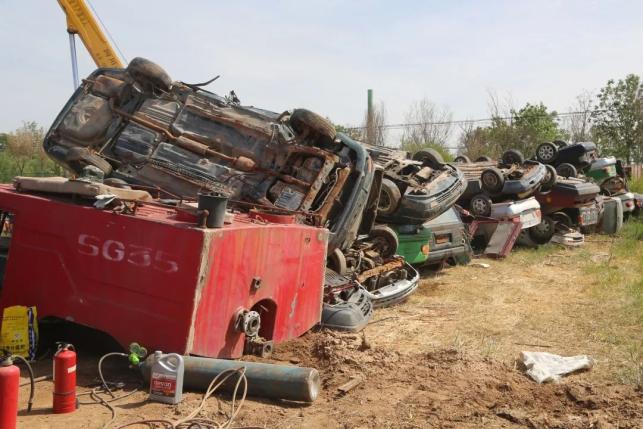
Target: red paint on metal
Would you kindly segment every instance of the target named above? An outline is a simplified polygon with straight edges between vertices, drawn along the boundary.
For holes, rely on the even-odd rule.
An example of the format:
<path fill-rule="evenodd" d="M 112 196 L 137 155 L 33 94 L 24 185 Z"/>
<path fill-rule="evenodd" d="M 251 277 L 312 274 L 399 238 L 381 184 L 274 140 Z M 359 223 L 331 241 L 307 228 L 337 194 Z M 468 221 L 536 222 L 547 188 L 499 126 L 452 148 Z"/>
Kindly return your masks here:
<path fill-rule="evenodd" d="M 274 303 L 275 310 L 261 317 L 273 319 L 272 341 L 279 343 L 300 335 L 319 322 L 321 313 L 324 268 L 328 234 L 326 230 L 298 224 L 278 225 L 254 222 L 245 215 L 236 215 L 233 222 L 220 229 L 202 229 L 178 216 L 174 209 L 145 204 L 138 208 L 135 215 L 122 215 L 73 203 L 65 199 L 18 193 L 8 185 L 0 185 L 0 208 L 16 215 L 3 288 L 0 295 L 0 308 L 16 304 L 37 306 L 39 317 L 56 316 L 107 332 L 125 347 L 134 340 L 152 349 L 213 357 L 232 358 L 242 355 L 244 334 L 233 330 L 238 309 L 252 309 L 259 301 Z M 261 278 L 259 289 L 251 287 L 254 278 Z"/>

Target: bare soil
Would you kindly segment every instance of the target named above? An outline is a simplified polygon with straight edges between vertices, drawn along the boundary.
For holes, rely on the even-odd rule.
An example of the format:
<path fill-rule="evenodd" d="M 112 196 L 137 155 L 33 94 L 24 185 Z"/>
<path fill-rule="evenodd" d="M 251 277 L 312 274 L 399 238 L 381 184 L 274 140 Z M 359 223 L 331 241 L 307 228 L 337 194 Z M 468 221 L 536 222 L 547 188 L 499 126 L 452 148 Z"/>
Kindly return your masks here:
<path fill-rule="evenodd" d="M 315 367 L 321 372 L 323 391 L 313 405 L 248 398 L 233 426 L 296 428 L 423 428 L 427 427 L 630 428 L 643 428 L 643 390 L 641 386 L 643 337 L 640 288 L 643 242 L 626 242 L 626 250 L 601 236 L 582 249 L 568 250 L 548 245 L 538 250 L 519 250 L 503 261 L 484 260 L 490 268 L 473 265 L 448 269 L 438 274 L 424 273 L 421 287 L 405 304 L 376 311 L 372 323 L 360 334 L 313 332 L 277 348 L 272 360 L 276 363 Z M 100 428 L 110 420 L 110 411 L 102 405 L 82 405 L 73 415 L 51 415 L 51 382 L 39 382 L 33 412 L 19 414 L 19 428 Z M 568 376 L 561 383 L 539 385 L 524 375 L 514 360 L 522 350 L 540 350 L 564 355 L 589 354 L 597 361 L 593 370 Z M 180 418 L 199 404 L 200 393 L 189 393 L 181 405 L 173 406 L 147 402 L 143 390 L 113 404 L 117 414 L 112 428 L 143 418 Z M 79 392 L 87 392 L 96 382 L 96 356 L 80 353 Z M 229 410 L 229 395 L 223 394 L 209 400 L 202 415 L 223 422 Z M 136 378 L 117 359 L 106 364 L 107 379 L 127 381 L 126 390 L 136 385 Z M 346 394 L 337 388 L 354 378 L 362 381 Z M 37 363 L 36 376 L 50 372 L 50 360 Z M 21 389 L 21 408 L 26 407 L 27 387 Z"/>

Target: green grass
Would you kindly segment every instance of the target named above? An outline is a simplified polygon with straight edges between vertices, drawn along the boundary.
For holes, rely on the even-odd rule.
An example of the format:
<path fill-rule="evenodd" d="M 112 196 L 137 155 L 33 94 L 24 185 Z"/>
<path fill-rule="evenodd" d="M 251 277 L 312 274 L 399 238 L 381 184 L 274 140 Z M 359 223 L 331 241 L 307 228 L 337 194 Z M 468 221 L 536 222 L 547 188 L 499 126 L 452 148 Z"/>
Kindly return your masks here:
<path fill-rule="evenodd" d="M 608 256 L 599 262 L 585 265 L 584 270 L 590 280 L 589 293 L 596 302 L 602 302 L 601 309 L 604 316 L 595 320 L 595 337 L 613 351 L 610 360 L 621 364 L 614 364 L 614 376 L 621 382 L 643 386 L 643 221 L 632 221 L 625 224 L 622 230 L 611 240 L 605 240 L 605 251 Z"/>
<path fill-rule="evenodd" d="M 628 183 L 629 190 L 632 192 L 641 193 L 643 193 L 643 177 L 641 177 L 636 180 L 633 180 Z"/>

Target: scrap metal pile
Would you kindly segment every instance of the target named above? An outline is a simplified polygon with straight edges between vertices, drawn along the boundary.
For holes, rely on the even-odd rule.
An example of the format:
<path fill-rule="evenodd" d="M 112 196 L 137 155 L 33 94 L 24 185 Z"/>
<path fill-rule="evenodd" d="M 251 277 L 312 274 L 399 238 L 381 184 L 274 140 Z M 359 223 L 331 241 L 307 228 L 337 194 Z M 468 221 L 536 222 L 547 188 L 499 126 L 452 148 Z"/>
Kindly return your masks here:
<path fill-rule="evenodd" d="M 375 308 L 395 304 L 407 298 L 419 285 L 418 267 L 470 262 L 473 255 L 506 256 L 517 242 L 534 247 L 552 241 L 570 245 L 582 244 L 583 232 L 618 232 L 624 216 L 641 213 L 641 198 L 628 192 L 622 165 L 613 158 L 599 158 L 594 143 L 567 144 L 559 141 L 540 145 L 531 160 L 515 149 L 505 152 L 498 161 L 485 156 L 473 161 L 462 155 L 449 165 L 431 148 L 411 155 L 396 149 L 366 145 L 337 132 L 330 122 L 305 108 L 277 113 L 241 105 L 234 92 L 224 98 L 193 84 L 173 81 L 162 68 L 147 60 L 137 57 L 124 69 L 98 69 L 86 78 L 55 120 L 44 141 L 45 152 L 76 177 L 64 184 L 55 181 L 16 179 L 18 190 L 38 193 L 38 198 L 3 189 L 0 195 L 3 223 L 23 207 L 36 203 L 62 214 L 51 218 L 63 226 L 65 217 L 82 225 L 93 212 L 68 208 L 79 203 L 59 196 L 84 193 L 94 202 L 92 210 L 110 213 L 98 221 L 111 223 L 113 235 L 97 226 L 93 235 L 77 231 L 83 256 L 104 256 L 105 265 L 92 265 L 107 276 L 119 254 L 133 265 L 121 284 L 111 285 L 124 297 L 135 299 L 135 289 L 147 290 L 160 306 L 164 299 L 153 294 L 153 284 L 165 282 L 174 271 L 145 274 L 140 267 L 173 268 L 178 261 L 169 257 L 177 252 L 192 258 L 188 276 L 174 279 L 174 289 L 186 294 L 186 301 L 165 309 L 185 321 L 176 337 L 144 334 L 162 320 L 152 318 L 138 330 L 128 330 L 137 316 L 119 329 L 87 307 L 88 298 L 79 295 L 99 292 L 69 286 L 71 295 L 85 303 L 84 323 L 111 333 L 123 344 L 149 339 L 148 346 L 216 357 L 234 357 L 249 351 L 269 352 L 273 344 L 297 336 L 316 325 L 343 330 L 359 330 L 367 324 Z M 36 294 L 25 298 L 20 288 L 26 279 L 14 274 L 7 276 L 1 304 L 35 304 Z M 269 270 L 280 265 L 297 274 L 283 277 L 293 284 L 287 285 Z M 42 311 L 65 317 L 43 301 Z M 114 301 L 101 290 L 95 303 Z M 42 192 L 60 194 L 55 199 L 42 200 Z M 143 314 L 150 310 L 143 305 L 129 310 Z M 229 293 L 229 306 L 216 300 Z M 162 241 L 150 239 L 150 234 L 165 234 Z M 90 192 L 86 186 L 93 183 L 102 186 Z M 141 199 L 126 192 L 144 192 Z M 200 231 L 182 238 L 185 231 Z M 84 273 L 87 279 L 99 274 Z M 11 293 L 10 280 L 17 284 Z"/>

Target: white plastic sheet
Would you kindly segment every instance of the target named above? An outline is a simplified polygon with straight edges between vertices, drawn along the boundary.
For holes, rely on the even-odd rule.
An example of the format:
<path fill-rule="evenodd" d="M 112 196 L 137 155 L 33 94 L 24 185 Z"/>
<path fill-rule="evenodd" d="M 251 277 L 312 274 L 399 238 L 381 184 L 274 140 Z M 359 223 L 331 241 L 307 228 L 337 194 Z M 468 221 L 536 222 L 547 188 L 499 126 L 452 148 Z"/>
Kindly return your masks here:
<path fill-rule="evenodd" d="M 586 355 L 582 355 L 565 357 L 545 352 L 521 352 L 520 357 L 521 362 L 525 365 L 527 374 L 534 380 L 541 383 L 560 380 L 561 376 L 583 369 L 591 369 L 594 363 L 593 359 Z"/>

